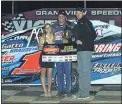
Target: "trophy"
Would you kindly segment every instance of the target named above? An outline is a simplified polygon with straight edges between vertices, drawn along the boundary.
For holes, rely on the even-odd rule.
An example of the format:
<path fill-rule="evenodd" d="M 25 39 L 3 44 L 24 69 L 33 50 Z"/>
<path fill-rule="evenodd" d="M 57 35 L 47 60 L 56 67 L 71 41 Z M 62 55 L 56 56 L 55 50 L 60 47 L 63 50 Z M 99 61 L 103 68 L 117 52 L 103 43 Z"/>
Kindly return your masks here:
<path fill-rule="evenodd" d="M 69 30 L 65 30 L 64 33 L 63 38 L 68 39 L 70 39 L 72 36 L 73 35 L 71 31 Z"/>
<path fill-rule="evenodd" d="M 73 31 L 73 27 L 71 27 L 71 24 L 70 26 L 68 22 L 67 25 L 66 25 L 64 30 L 63 39 L 68 41 L 69 42 L 74 42 L 75 41 L 75 37 L 74 37 L 73 33 L 72 29 Z"/>

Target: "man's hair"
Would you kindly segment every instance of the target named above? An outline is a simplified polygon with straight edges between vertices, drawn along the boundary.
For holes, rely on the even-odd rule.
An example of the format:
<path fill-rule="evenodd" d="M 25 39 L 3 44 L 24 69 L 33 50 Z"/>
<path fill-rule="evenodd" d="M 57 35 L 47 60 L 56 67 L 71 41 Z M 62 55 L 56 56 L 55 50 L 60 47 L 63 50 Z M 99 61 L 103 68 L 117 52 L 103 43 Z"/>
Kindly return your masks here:
<path fill-rule="evenodd" d="M 80 7 L 78 7 L 78 9 L 77 7 L 75 11 L 85 12 L 85 9 Z"/>
<path fill-rule="evenodd" d="M 67 16 L 66 12 L 64 11 L 66 10 L 59 10 L 58 15 L 63 14 L 61 15 Z"/>

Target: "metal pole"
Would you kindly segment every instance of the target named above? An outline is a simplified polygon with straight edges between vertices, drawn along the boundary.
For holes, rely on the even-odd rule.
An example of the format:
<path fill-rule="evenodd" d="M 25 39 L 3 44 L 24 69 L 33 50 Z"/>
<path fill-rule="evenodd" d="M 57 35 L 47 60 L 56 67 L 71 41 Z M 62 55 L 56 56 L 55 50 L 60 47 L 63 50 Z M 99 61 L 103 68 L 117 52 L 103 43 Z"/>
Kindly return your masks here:
<path fill-rule="evenodd" d="M 14 14 L 14 1 L 12 1 L 12 14 Z"/>
<path fill-rule="evenodd" d="M 86 9 L 86 0 L 84 0 L 84 9 Z"/>
<path fill-rule="evenodd" d="M 86 5 L 86 0 L 84 0 L 84 4 L 85 14 L 84 12 L 85 16 L 87 12 Z"/>

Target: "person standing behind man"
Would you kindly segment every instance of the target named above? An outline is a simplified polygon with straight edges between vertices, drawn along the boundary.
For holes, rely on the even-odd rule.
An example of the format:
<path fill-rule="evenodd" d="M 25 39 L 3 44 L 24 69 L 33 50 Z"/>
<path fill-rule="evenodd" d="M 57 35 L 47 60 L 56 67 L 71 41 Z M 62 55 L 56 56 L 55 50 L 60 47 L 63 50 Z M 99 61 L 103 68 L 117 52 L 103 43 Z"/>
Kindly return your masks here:
<path fill-rule="evenodd" d="M 89 98 L 90 94 L 89 95 L 91 83 L 91 74 L 90 63 L 92 55 L 92 53 L 94 50 L 94 41 L 96 37 L 97 36 L 93 26 L 91 22 L 87 19 L 85 15 L 85 11 L 84 9 L 79 7 L 80 8 L 76 8 L 76 12 L 75 10 L 77 21 L 78 19 L 76 26 L 74 27 L 74 31 L 77 47 L 77 59 L 78 69 L 77 69 L 79 76 L 78 81 L 79 79 L 79 88 L 78 93 L 74 96 L 77 97 L 79 99 L 85 98 Z"/>
<path fill-rule="evenodd" d="M 68 97 L 72 94 L 70 93 L 71 91 L 71 62 L 58 62 L 56 63 L 57 73 L 57 80 L 58 88 L 58 92 L 57 96 L 62 96 L 66 95 Z M 58 15 L 58 20 L 57 22 L 53 24 L 53 30 L 55 37 L 55 44 L 62 44 L 67 43 L 70 41 L 67 39 L 63 38 L 64 35 L 66 30 L 70 30 L 71 28 L 71 24 L 68 20 L 67 22 L 66 12 L 63 10 L 59 10 Z M 66 76 L 66 89 L 64 92 L 64 72 Z"/>

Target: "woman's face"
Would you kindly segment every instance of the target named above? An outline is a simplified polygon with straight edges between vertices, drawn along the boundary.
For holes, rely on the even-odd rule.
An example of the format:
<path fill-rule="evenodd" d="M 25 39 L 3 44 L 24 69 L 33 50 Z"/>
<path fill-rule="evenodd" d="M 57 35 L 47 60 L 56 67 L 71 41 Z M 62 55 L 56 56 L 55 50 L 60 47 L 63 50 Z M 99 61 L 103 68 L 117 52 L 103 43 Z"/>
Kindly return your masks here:
<path fill-rule="evenodd" d="M 46 25 L 45 28 L 46 33 L 51 33 L 51 27 L 48 25 Z"/>

